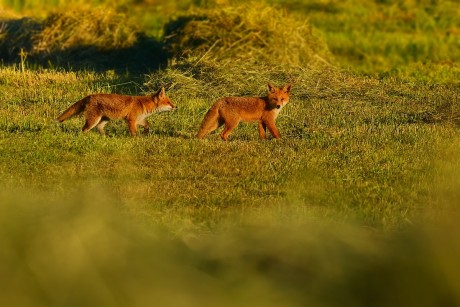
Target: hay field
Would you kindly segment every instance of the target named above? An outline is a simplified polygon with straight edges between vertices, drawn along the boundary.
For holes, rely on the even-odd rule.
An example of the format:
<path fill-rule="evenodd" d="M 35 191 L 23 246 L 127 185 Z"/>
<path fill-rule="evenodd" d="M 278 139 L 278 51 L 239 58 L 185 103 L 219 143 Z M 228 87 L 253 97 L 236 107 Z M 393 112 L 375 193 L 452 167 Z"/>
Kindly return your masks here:
<path fill-rule="evenodd" d="M 458 14 L 451 1 L 260 1 L 251 5 L 228 1 L 132 1 L 56 2 L 30 1 L 1 1 L 0 22 L 0 186 L 0 305 L 5 306 L 235 306 L 454 306 L 460 303 L 459 229 L 458 220 L 460 137 Z M 105 138 L 94 132 L 82 135 L 83 118 L 77 117 L 58 125 L 54 120 L 62 110 L 85 95 L 97 92 L 139 95 L 153 92 L 163 85 L 178 108 L 177 112 L 150 116 L 150 135 L 131 138 L 124 121 L 109 122 Z M 267 82 L 294 85 L 291 99 L 276 121 L 283 139 L 258 141 L 257 124 L 240 124 L 226 143 L 215 133 L 204 140 L 194 138 L 202 118 L 215 99 L 227 95 L 265 95 Z M 264 22 L 254 22 L 259 11 Z"/>

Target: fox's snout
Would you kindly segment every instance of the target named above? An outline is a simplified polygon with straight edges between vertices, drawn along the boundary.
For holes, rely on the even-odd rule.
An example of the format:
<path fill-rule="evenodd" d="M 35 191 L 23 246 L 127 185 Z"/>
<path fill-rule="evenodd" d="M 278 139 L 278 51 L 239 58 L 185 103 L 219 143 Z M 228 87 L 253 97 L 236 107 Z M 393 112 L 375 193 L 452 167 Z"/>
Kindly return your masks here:
<path fill-rule="evenodd" d="M 169 111 L 169 112 L 173 111 L 177 109 L 177 107 L 169 98 L 165 96 L 162 100 L 159 101 L 157 106 L 156 109 L 157 112 L 162 112 Z"/>
<path fill-rule="evenodd" d="M 281 105 L 277 105 L 276 108 L 279 109 L 281 108 Z"/>
<path fill-rule="evenodd" d="M 169 111 L 171 112 L 176 110 L 178 108 L 174 105 L 163 105 L 165 106 L 161 106 L 156 109 L 158 112 L 162 112 Z"/>

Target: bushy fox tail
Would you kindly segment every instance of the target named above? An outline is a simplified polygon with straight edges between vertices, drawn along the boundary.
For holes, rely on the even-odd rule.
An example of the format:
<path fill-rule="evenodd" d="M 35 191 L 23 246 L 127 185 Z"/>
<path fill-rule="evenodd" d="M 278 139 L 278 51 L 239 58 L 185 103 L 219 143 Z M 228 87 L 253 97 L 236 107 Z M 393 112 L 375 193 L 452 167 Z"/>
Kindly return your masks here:
<path fill-rule="evenodd" d="M 197 138 L 201 139 L 203 138 L 211 132 L 218 128 L 223 122 L 221 120 L 219 114 L 219 109 L 218 105 L 214 105 L 206 114 L 202 122 L 199 130 L 197 134 Z"/>
<path fill-rule="evenodd" d="M 61 114 L 56 120 L 59 122 L 63 122 L 63 121 L 68 119 L 71 117 L 84 111 L 86 105 L 89 101 L 89 97 L 86 97 L 81 100 L 77 102 L 72 105 Z"/>

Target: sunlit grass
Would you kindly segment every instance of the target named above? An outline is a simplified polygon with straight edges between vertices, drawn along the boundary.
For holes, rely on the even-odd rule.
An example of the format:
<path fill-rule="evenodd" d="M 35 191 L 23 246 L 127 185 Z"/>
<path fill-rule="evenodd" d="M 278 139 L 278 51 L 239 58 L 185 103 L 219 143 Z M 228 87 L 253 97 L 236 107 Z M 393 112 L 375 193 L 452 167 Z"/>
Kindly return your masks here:
<path fill-rule="evenodd" d="M 453 63 L 460 61 L 460 47 L 458 38 L 460 26 L 460 14 L 457 1 L 369 1 L 359 0 L 337 1 L 325 1 L 307 0 L 305 1 L 268 1 L 282 4 L 296 12 L 307 15 L 311 24 L 321 31 L 331 51 L 339 62 L 340 66 L 348 67 L 353 70 L 368 73 L 384 72 L 394 69 L 401 69 L 409 64 L 418 62 Z M 429 69 L 423 71 L 430 73 Z"/>
<path fill-rule="evenodd" d="M 146 215 L 165 224 L 188 220 L 199 225 L 215 224 L 227 215 L 242 214 L 292 198 L 309 201 L 300 204 L 305 216 L 322 211 L 322 216 L 343 215 L 371 227 L 396 228 L 410 220 L 433 201 L 430 177 L 435 173 L 433 162 L 442 152 L 442 144 L 454 136 L 459 118 L 458 99 L 453 88 L 411 85 L 396 79 L 385 81 L 361 78 L 335 72 L 306 74 L 305 83 L 294 85 L 292 99 L 278 118 L 278 125 L 283 136 L 281 140 L 258 141 L 256 124 L 241 124 L 232 135 L 230 143 L 223 143 L 216 133 L 201 141 L 194 137 L 204 114 L 213 101 L 205 97 L 189 98 L 187 94 L 170 90 L 168 94 L 179 107 L 173 114 L 158 114 L 151 117 L 151 133 L 148 137 L 130 138 L 126 124 L 122 121 L 111 122 L 107 127 L 108 137 L 102 137 L 95 132 L 80 134 L 83 120 L 80 116 L 59 125 L 54 119 L 62 110 L 85 95 L 96 92 L 125 92 L 114 85 L 121 81 L 114 76 L 89 73 L 25 73 L 12 69 L 4 69 L 1 73 L 5 81 L 2 88 L 7 98 L 0 111 L 2 142 L 1 172 L 5 186 L 48 190 L 61 196 L 92 183 L 100 183 L 127 205 L 124 209 L 139 215 Z M 125 91 L 133 90 L 128 86 Z"/>

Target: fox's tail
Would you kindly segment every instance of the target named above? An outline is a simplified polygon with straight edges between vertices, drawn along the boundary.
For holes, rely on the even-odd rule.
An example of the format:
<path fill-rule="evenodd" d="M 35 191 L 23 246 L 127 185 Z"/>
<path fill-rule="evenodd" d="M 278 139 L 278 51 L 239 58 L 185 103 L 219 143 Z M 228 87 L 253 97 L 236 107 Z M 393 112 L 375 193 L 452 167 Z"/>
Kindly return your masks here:
<path fill-rule="evenodd" d="M 58 122 L 62 122 L 79 113 L 83 112 L 85 108 L 87 103 L 89 102 L 89 97 L 86 97 L 81 100 L 77 102 L 72 105 L 67 109 L 56 119 Z"/>
<path fill-rule="evenodd" d="M 202 122 L 199 130 L 197 134 L 197 138 L 201 139 L 203 138 L 211 132 L 218 128 L 222 123 L 221 122 L 219 114 L 219 109 L 218 105 L 214 105 L 206 114 Z"/>

